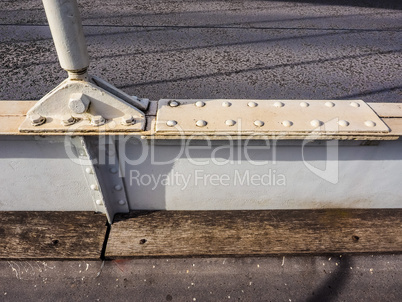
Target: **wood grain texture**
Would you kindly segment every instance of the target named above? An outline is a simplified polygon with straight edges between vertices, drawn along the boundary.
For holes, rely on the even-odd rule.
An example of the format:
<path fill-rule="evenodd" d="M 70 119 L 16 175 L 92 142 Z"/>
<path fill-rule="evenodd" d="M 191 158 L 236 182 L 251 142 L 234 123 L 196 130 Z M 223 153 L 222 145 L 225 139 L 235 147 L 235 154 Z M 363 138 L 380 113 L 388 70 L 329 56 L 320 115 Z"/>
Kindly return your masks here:
<path fill-rule="evenodd" d="M 402 209 L 346 209 L 338 210 L 285 210 L 251 211 L 136 211 L 124 215 L 120 215 L 112 226 L 105 254 L 105 258 L 171 256 L 242 256 L 280 254 L 306 254 L 349 253 L 402 252 Z"/>
<path fill-rule="evenodd" d="M 106 232 L 106 216 L 102 214 L 96 214 L 92 212 L 0 212 L 0 259 L 100 259 Z"/>

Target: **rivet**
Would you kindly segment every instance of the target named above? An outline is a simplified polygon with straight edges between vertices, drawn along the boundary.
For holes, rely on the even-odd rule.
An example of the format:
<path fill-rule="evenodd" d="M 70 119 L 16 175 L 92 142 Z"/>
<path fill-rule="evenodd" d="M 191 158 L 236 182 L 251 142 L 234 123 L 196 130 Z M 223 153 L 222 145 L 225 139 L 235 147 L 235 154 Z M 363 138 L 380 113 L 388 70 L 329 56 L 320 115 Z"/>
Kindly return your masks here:
<path fill-rule="evenodd" d="M 260 120 L 256 120 L 255 122 L 254 120 L 254 125 L 258 127 L 260 127 L 264 126 L 264 122 Z"/>
<path fill-rule="evenodd" d="M 199 120 L 196 122 L 196 126 L 201 127 L 203 127 L 207 125 L 207 122 L 204 120 Z"/>
<path fill-rule="evenodd" d="M 253 108 L 258 106 L 258 103 L 254 102 L 248 102 L 247 106 L 248 104 L 248 107 L 252 107 Z"/>
<path fill-rule="evenodd" d="M 97 200 L 94 202 L 98 205 L 102 205 L 103 204 L 102 200 Z"/>
<path fill-rule="evenodd" d="M 376 123 L 372 121 L 368 120 L 370 121 L 365 121 L 365 123 L 364 124 L 368 127 L 375 127 L 376 125 Z"/>
<path fill-rule="evenodd" d="M 171 107 L 175 107 L 179 106 L 179 103 L 177 101 L 173 100 L 169 102 L 169 106 Z"/>
<path fill-rule="evenodd" d="M 287 120 L 286 120 L 282 122 L 283 126 L 288 127 L 292 126 L 293 124 L 291 121 Z"/>
<path fill-rule="evenodd" d="M 73 117 L 71 116 L 66 116 L 62 118 L 61 123 L 64 126 L 68 126 L 73 125 L 76 121 L 77 120 Z"/>
<path fill-rule="evenodd" d="M 128 114 L 127 114 L 122 117 L 121 124 L 127 126 L 135 124 L 135 120 L 132 115 Z"/>
<path fill-rule="evenodd" d="M 315 127 L 319 127 L 323 124 L 322 121 L 315 119 L 310 122 L 311 126 Z"/>
<path fill-rule="evenodd" d="M 177 125 L 177 121 L 173 120 L 170 120 L 166 122 L 166 125 L 170 127 L 172 127 L 176 125 Z"/>
<path fill-rule="evenodd" d="M 360 104 L 356 102 L 352 102 L 351 101 L 350 106 L 357 108 L 360 107 Z"/>
<path fill-rule="evenodd" d="M 118 201 L 119 205 L 125 205 L 126 203 L 126 201 L 124 200 L 120 200 Z"/>
<path fill-rule="evenodd" d="M 284 103 L 278 101 L 274 103 L 274 106 L 280 108 L 278 107 L 283 107 L 284 105 Z"/>
<path fill-rule="evenodd" d="M 205 102 L 201 101 L 198 101 L 194 104 L 198 107 L 204 107 L 205 106 Z"/>
<path fill-rule="evenodd" d="M 230 107 L 232 104 L 230 102 L 226 101 L 225 100 L 222 104 L 223 107 Z"/>
<path fill-rule="evenodd" d="M 115 168 L 113 167 L 109 169 L 110 173 L 115 174 L 119 171 Z"/>
<path fill-rule="evenodd" d="M 92 184 L 91 186 L 90 184 L 90 188 L 95 191 L 96 190 L 98 190 L 98 186 L 96 184 Z"/>
<path fill-rule="evenodd" d="M 90 168 L 88 166 L 85 170 L 87 174 L 92 174 L 93 172 L 94 171 Z"/>
<path fill-rule="evenodd" d="M 305 102 L 301 102 L 300 105 L 300 106 L 304 108 L 309 107 L 309 103 Z"/>
<path fill-rule="evenodd" d="M 349 124 L 349 122 L 345 120 L 340 120 L 339 119 L 338 124 L 343 127 L 347 127 Z"/>
<path fill-rule="evenodd" d="M 236 123 L 236 121 L 232 120 L 226 120 L 225 123 L 227 126 L 234 126 Z"/>
<path fill-rule="evenodd" d="M 326 106 L 330 108 L 335 106 L 336 105 L 332 102 L 329 102 L 329 101 L 325 103 L 325 107 Z"/>
<path fill-rule="evenodd" d="M 115 185 L 114 188 L 116 191 L 121 191 L 122 190 L 122 186 L 120 185 Z"/>
<path fill-rule="evenodd" d="M 106 121 L 105 118 L 100 115 L 94 115 L 96 116 L 92 116 L 91 121 L 91 125 L 96 126 L 100 126 L 104 124 L 105 124 Z"/>
<path fill-rule="evenodd" d="M 34 126 L 39 126 L 45 123 L 46 122 L 46 118 L 38 114 L 33 114 L 31 115 L 30 116 L 31 124 Z"/>

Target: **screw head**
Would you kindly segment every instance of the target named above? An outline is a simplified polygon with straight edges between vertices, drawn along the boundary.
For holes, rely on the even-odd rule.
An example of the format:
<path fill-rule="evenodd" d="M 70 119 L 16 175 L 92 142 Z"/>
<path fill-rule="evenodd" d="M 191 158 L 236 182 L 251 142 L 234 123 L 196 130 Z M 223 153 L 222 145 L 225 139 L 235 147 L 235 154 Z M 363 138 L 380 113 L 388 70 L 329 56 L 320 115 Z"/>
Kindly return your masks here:
<path fill-rule="evenodd" d="M 204 127 L 208 124 L 207 123 L 205 120 L 199 120 L 196 122 L 196 126 L 200 127 Z"/>
<path fill-rule="evenodd" d="M 286 120 L 282 122 L 282 125 L 286 127 L 291 127 L 293 124 L 293 122 L 288 120 Z"/>
<path fill-rule="evenodd" d="M 33 114 L 31 115 L 30 116 L 31 124 L 34 126 L 39 126 L 45 123 L 46 122 L 46 118 L 38 114 Z"/>
<path fill-rule="evenodd" d="M 91 121 L 91 125 L 95 126 L 99 126 L 104 125 L 106 121 L 105 118 L 100 115 L 94 115 L 96 116 L 92 116 Z"/>
<path fill-rule="evenodd" d="M 222 106 L 225 107 L 229 107 L 233 104 L 229 103 L 231 102 L 226 101 L 222 102 Z"/>
<path fill-rule="evenodd" d="M 121 124 L 124 125 L 129 126 L 135 124 L 135 120 L 132 115 L 127 114 L 122 117 L 122 119 Z"/>
<path fill-rule="evenodd" d="M 255 122 L 254 120 L 254 125 L 258 127 L 260 127 L 264 126 L 264 122 L 260 120 L 256 120 Z"/>
<path fill-rule="evenodd" d="M 277 101 L 277 102 L 274 103 L 274 106 L 278 108 L 283 107 L 285 104 L 282 102 Z"/>
<path fill-rule="evenodd" d="M 351 101 L 350 106 L 357 108 L 360 107 L 360 104 L 356 102 L 352 102 Z"/>
<path fill-rule="evenodd" d="M 198 101 L 194 104 L 198 107 L 204 107 L 205 106 L 205 102 L 201 101 Z"/>
<path fill-rule="evenodd" d="M 332 102 L 329 101 L 325 103 L 325 106 L 331 108 L 335 106 L 336 105 Z"/>
<path fill-rule="evenodd" d="M 166 125 L 170 127 L 172 127 L 176 125 L 177 125 L 177 121 L 173 120 L 170 120 L 166 122 Z"/>
<path fill-rule="evenodd" d="M 301 102 L 300 105 L 300 106 L 304 108 L 309 107 L 309 103 L 305 102 Z"/>
<path fill-rule="evenodd" d="M 349 124 L 349 122 L 345 120 L 340 120 L 339 119 L 338 124 L 343 127 L 347 127 Z"/>
<path fill-rule="evenodd" d="M 319 127 L 323 124 L 322 121 L 315 119 L 310 122 L 311 126 L 315 127 Z"/>
<path fill-rule="evenodd" d="M 236 121 L 234 120 L 226 120 L 225 123 L 227 126 L 234 126 L 236 123 Z"/>
<path fill-rule="evenodd" d="M 368 127 L 375 127 L 376 125 L 376 123 L 372 121 L 368 120 L 370 121 L 365 121 L 365 123 L 364 124 Z"/>
<path fill-rule="evenodd" d="M 173 100 L 169 102 L 169 106 L 171 107 L 175 107 L 179 106 L 179 102 L 178 102 L 174 100 Z"/>
<path fill-rule="evenodd" d="M 247 105 L 249 105 L 247 106 L 253 108 L 258 106 L 258 103 L 251 101 L 250 102 L 249 101 Z"/>

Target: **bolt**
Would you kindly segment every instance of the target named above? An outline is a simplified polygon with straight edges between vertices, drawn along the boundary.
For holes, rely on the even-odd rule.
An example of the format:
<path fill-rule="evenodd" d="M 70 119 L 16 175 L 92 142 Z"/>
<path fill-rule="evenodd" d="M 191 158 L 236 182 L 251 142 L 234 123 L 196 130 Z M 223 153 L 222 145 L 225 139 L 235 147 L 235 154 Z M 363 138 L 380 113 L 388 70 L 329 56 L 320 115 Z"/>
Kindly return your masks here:
<path fill-rule="evenodd" d="M 286 120 L 282 122 L 283 126 L 287 127 L 291 127 L 293 124 L 294 123 L 288 120 Z"/>
<path fill-rule="evenodd" d="M 169 106 L 171 107 L 175 107 L 179 106 L 179 103 L 177 101 L 173 100 L 169 102 Z"/>
<path fill-rule="evenodd" d="M 364 124 L 368 127 L 375 127 L 376 125 L 376 123 L 372 121 L 368 120 L 370 121 L 365 121 L 365 123 Z"/>
<path fill-rule="evenodd" d="M 234 126 L 236 123 L 236 121 L 234 120 L 226 120 L 225 124 L 228 126 Z"/>
<path fill-rule="evenodd" d="M 325 103 L 325 107 L 326 106 L 330 108 L 334 107 L 336 105 L 332 102 L 329 102 L 329 101 Z"/>
<path fill-rule="evenodd" d="M 61 123 L 64 126 L 68 126 L 72 125 L 77 121 L 74 117 L 70 116 L 66 116 L 62 118 Z"/>
<path fill-rule="evenodd" d="M 102 200 L 97 200 L 94 202 L 98 205 L 102 205 L 103 204 Z"/>
<path fill-rule="evenodd" d="M 46 122 L 46 118 L 38 114 L 33 114 L 31 115 L 30 116 L 31 124 L 34 126 L 39 126 L 45 123 Z"/>
<path fill-rule="evenodd" d="M 248 102 L 247 106 L 248 104 L 248 108 L 249 107 L 253 108 L 258 106 L 258 103 L 254 102 L 250 101 L 252 102 Z"/>
<path fill-rule="evenodd" d="M 120 200 L 118 201 L 119 205 L 125 205 L 126 203 L 126 201 L 124 200 Z"/>
<path fill-rule="evenodd" d="M 93 172 L 94 171 L 90 168 L 88 166 L 85 170 L 87 174 L 92 174 Z"/>
<path fill-rule="evenodd" d="M 360 107 L 360 104 L 356 102 L 351 102 L 350 104 L 351 106 L 356 108 Z"/>
<path fill-rule="evenodd" d="M 207 122 L 204 120 L 199 120 L 196 122 L 196 126 L 201 127 L 203 127 L 207 125 Z"/>
<path fill-rule="evenodd" d="M 115 185 L 114 188 L 116 191 L 121 191 L 122 190 L 122 186 L 120 185 Z"/>
<path fill-rule="evenodd" d="M 223 107 L 230 107 L 232 104 L 230 102 L 226 101 L 225 100 L 222 104 Z"/>
<path fill-rule="evenodd" d="M 105 118 L 100 115 L 94 115 L 96 116 L 92 116 L 91 123 L 91 125 L 96 126 L 100 126 L 104 124 L 105 124 L 106 121 Z"/>
<path fill-rule="evenodd" d="M 260 127 L 264 126 L 264 122 L 260 120 L 256 120 L 254 123 L 255 126 Z"/>
<path fill-rule="evenodd" d="M 339 119 L 338 124 L 343 127 L 347 127 L 349 124 L 349 122 L 345 120 L 340 120 Z"/>
<path fill-rule="evenodd" d="M 135 120 L 132 115 L 127 114 L 122 117 L 122 119 L 121 124 L 124 125 L 128 126 L 131 125 L 135 124 Z"/>
<path fill-rule="evenodd" d="M 204 107 L 205 106 L 205 102 L 201 101 L 198 101 L 194 104 L 198 107 Z"/>
<path fill-rule="evenodd" d="M 309 103 L 305 102 L 301 102 L 300 105 L 300 106 L 304 108 L 309 107 Z"/>
<path fill-rule="evenodd" d="M 311 126 L 315 127 L 319 127 L 323 124 L 322 121 L 316 119 L 314 120 L 313 120 L 310 122 Z"/>
<path fill-rule="evenodd" d="M 91 184 L 93 185 L 90 185 L 91 190 L 97 191 L 98 190 L 98 186 L 95 184 Z"/>
<path fill-rule="evenodd" d="M 74 113 L 81 114 L 87 111 L 90 103 L 90 101 L 86 96 L 81 93 L 73 93 L 70 97 L 69 103 L 69 107 Z"/>
<path fill-rule="evenodd" d="M 278 101 L 274 103 L 274 106 L 279 108 L 284 106 L 284 103 Z"/>
<path fill-rule="evenodd" d="M 167 126 L 171 127 L 175 127 L 173 126 L 177 125 L 177 121 L 173 120 L 170 120 L 166 122 Z"/>

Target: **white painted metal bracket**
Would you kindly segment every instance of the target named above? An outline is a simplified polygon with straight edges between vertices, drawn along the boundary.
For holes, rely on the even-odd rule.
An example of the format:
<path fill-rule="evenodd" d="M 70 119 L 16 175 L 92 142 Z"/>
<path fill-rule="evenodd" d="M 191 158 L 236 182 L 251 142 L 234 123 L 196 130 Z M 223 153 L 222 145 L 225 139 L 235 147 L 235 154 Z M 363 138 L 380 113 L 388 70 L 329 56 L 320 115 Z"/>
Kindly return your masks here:
<path fill-rule="evenodd" d="M 309 133 L 328 135 L 328 134 L 344 134 L 389 133 L 389 128 L 365 102 L 360 100 L 348 101 L 333 100 L 329 101 L 319 100 L 310 101 L 306 100 L 226 100 L 222 99 L 202 100 L 172 100 L 164 99 L 159 101 L 155 130 L 157 134 L 190 135 L 220 134 L 226 135 L 280 134 L 297 135 Z"/>

